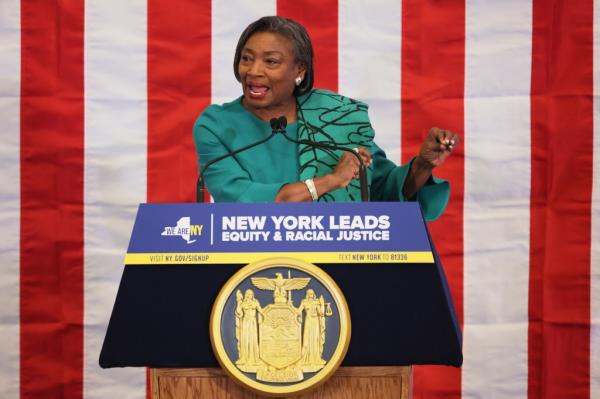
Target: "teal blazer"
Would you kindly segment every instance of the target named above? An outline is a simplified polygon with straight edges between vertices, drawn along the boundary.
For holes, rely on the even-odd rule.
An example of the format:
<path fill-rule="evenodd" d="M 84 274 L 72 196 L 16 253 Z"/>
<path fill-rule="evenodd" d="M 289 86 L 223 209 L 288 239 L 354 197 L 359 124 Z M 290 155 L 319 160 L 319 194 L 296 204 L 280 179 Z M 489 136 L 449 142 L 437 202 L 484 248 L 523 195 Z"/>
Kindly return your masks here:
<path fill-rule="evenodd" d="M 267 142 L 251 149 L 211 165 L 204 175 L 204 181 L 216 202 L 272 202 L 283 185 L 310 177 L 305 174 L 312 168 L 300 167 L 300 158 L 308 152 L 278 134 Z M 302 117 L 310 116 L 311 109 L 333 109 L 346 111 L 348 107 L 357 106 L 348 117 L 349 121 L 360 120 L 366 128 L 360 130 L 366 134 L 356 139 L 356 144 L 369 148 L 373 161 L 369 167 L 368 176 L 371 201 L 395 201 L 418 200 L 426 220 L 436 220 L 443 212 L 449 199 L 449 182 L 431 177 L 414 198 L 406 199 L 403 195 L 403 188 L 412 160 L 401 166 L 395 165 L 373 141 L 374 133 L 369 124 L 366 104 L 323 90 L 314 90 L 308 94 L 297 99 L 300 106 L 309 110 L 303 112 Z M 243 107 L 241 97 L 231 102 L 207 107 L 194 124 L 193 133 L 200 169 L 212 159 L 267 137 L 271 132 L 270 124 L 260 119 Z M 360 196 L 341 189 L 321 198 L 325 200 L 346 201 L 360 200 Z M 287 135 L 296 139 L 306 123 L 299 115 L 299 121 L 287 126 Z M 319 167 L 314 169 L 317 176 L 330 172 L 331 168 L 327 169 L 327 162 L 318 162 Z M 319 137 L 302 137 L 323 142 Z M 331 130 L 335 136 L 335 129 L 329 128 L 328 136 Z M 344 122 L 344 126 L 353 124 Z"/>

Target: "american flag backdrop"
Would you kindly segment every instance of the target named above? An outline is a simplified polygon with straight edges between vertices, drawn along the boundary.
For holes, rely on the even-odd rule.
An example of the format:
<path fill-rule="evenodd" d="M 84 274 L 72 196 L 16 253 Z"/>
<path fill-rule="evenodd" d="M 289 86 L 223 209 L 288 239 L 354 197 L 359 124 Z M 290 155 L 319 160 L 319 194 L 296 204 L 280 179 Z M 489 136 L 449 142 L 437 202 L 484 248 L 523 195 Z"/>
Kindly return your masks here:
<path fill-rule="evenodd" d="M 193 202 L 197 170 L 191 130 L 195 118 L 208 104 L 226 102 L 242 94 L 231 69 L 235 45 L 244 26 L 261 16 L 277 14 L 294 18 L 308 27 L 316 52 L 316 85 L 368 102 L 377 141 L 394 161 L 405 161 L 415 154 L 428 126 L 439 126 L 459 132 L 463 142 L 436 174 L 451 181 L 451 202 L 441 220 L 428 224 L 442 259 L 464 334 L 464 366 L 460 369 L 437 366 L 416 367 L 414 398 L 549 399 L 600 399 L 600 67 L 600 1 L 584 0 L 132 0 L 0 0 L 0 398 L 144 398 L 147 393 L 146 369 L 99 369 L 98 356 L 122 272 L 123 259 L 138 202 Z"/>

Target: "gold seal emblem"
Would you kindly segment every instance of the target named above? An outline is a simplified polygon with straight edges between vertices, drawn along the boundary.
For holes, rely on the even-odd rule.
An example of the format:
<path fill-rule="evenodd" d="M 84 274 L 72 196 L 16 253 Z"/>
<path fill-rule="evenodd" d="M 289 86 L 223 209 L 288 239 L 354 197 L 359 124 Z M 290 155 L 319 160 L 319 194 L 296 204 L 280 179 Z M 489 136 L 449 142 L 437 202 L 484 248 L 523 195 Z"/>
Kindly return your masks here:
<path fill-rule="evenodd" d="M 210 336 L 214 352 L 221 366 L 238 382 L 256 392 L 273 396 L 297 394 L 312 388 L 328 379 L 335 371 L 345 356 L 350 341 L 350 320 L 348 308 L 340 289 L 329 275 L 315 265 L 289 258 L 273 258 L 247 265 L 232 276 L 222 288 L 214 304 L 210 324 Z"/>

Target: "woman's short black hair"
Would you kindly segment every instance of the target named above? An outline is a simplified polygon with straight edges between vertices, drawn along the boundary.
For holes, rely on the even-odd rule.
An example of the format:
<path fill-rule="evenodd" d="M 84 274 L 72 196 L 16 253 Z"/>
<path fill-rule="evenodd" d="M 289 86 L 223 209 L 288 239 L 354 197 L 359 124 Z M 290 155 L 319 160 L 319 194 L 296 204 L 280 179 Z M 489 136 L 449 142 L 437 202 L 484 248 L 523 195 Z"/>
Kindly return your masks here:
<path fill-rule="evenodd" d="M 237 44 L 234 61 L 234 73 L 237 80 L 241 81 L 238 68 L 241 57 L 241 53 L 248 39 L 254 34 L 260 32 L 270 32 L 277 33 L 285 37 L 293 43 L 295 51 L 296 61 L 304 65 L 306 69 L 304 78 L 300 85 L 296 86 L 294 91 L 294 95 L 299 96 L 308 92 L 313 88 L 314 80 L 313 53 L 313 48 L 308 34 L 305 28 L 300 24 L 288 18 L 277 16 L 265 16 L 250 24 L 242 33 Z"/>

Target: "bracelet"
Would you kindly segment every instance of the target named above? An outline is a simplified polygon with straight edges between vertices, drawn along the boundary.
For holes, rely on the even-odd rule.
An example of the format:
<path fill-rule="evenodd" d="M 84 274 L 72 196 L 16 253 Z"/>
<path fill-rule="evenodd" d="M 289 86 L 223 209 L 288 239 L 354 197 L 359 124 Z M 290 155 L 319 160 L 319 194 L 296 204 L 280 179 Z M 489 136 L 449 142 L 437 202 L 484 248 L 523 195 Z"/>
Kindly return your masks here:
<path fill-rule="evenodd" d="M 307 179 L 304 182 L 311 196 L 313 201 L 318 201 L 318 194 L 313 179 L 309 179 L 311 178 Z"/>

